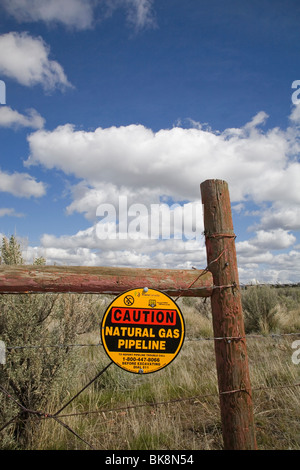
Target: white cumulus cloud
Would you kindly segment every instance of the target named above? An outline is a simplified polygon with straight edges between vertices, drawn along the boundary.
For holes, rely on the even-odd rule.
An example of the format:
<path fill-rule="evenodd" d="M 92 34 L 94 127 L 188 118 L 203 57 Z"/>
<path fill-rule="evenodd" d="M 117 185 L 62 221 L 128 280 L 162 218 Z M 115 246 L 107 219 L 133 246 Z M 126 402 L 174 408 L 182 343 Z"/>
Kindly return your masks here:
<path fill-rule="evenodd" d="M 31 87 L 39 84 L 47 91 L 51 91 L 58 87 L 64 89 L 71 85 L 68 80 L 61 65 L 56 61 L 49 59 L 50 50 L 48 46 L 41 37 L 34 37 L 25 32 L 18 33 L 16 32 L 10 32 L 0 36 L 0 74 L 6 76 L 15 80 L 22 85 Z"/>
<path fill-rule="evenodd" d="M 241 202 L 250 199 L 258 203 L 264 201 L 294 203 L 300 203 L 299 181 L 300 177 L 300 162 L 291 155 L 294 149 L 289 133 L 276 128 L 263 132 L 256 126 L 261 123 L 261 116 L 239 130 L 228 129 L 221 133 L 195 128 L 187 129 L 176 127 L 155 132 L 141 125 L 132 125 L 120 127 L 98 128 L 91 132 L 76 129 L 70 123 L 49 131 L 44 129 L 36 131 L 28 137 L 30 152 L 26 165 L 39 164 L 49 169 L 57 168 L 86 182 L 93 192 L 93 198 L 96 202 L 96 190 L 101 191 L 100 184 L 113 185 L 118 188 L 126 188 L 135 194 L 137 198 L 146 197 L 147 190 L 167 195 L 176 200 L 194 200 L 199 198 L 199 184 L 206 179 L 217 178 L 227 180 L 231 189 L 231 198 L 233 202 Z"/>
<path fill-rule="evenodd" d="M 237 240 L 237 250 L 240 275 L 244 283 L 255 277 L 270 282 L 297 280 L 298 270 L 291 267 L 292 260 L 300 258 L 295 231 L 299 230 L 300 180 L 300 164 L 298 156 L 299 127 L 292 119 L 287 129 L 272 128 L 263 130 L 268 118 L 264 112 L 260 112 L 242 127 L 218 132 L 197 123 L 191 128 L 174 127 L 155 132 L 142 125 L 131 125 L 118 127 L 98 128 L 92 131 L 78 130 L 71 124 L 62 125 L 50 131 L 44 128 L 31 133 L 28 138 L 30 152 L 25 166 L 39 165 L 49 170 L 58 169 L 78 180 L 69 193 L 71 200 L 66 210 L 69 215 L 77 211 L 91 221 L 90 228 L 71 235 L 58 237 L 46 233 L 40 242 L 49 262 L 72 264 L 159 267 L 204 268 L 206 264 L 204 239 L 178 239 L 174 236 L 178 227 L 173 226 L 170 239 L 147 239 L 147 224 L 149 211 L 153 204 L 164 202 L 190 205 L 200 203 L 200 183 L 207 179 L 223 179 L 228 181 L 235 218 L 251 217 L 252 235 L 241 241 Z M 139 217 L 130 222 L 127 227 L 139 228 L 135 237 L 115 237 L 116 231 L 120 228 L 118 206 L 120 196 L 127 198 L 128 206 L 132 205 L 132 211 L 140 209 Z M 116 207 L 117 219 L 106 219 L 105 226 L 98 226 L 97 209 L 106 205 Z M 105 239 L 99 239 L 99 228 L 104 228 L 111 235 Z M 253 225 L 253 216 L 258 221 Z M 192 225 L 189 234 L 193 236 Z"/>
<path fill-rule="evenodd" d="M 44 182 L 37 182 L 32 176 L 27 173 L 20 173 L 18 172 L 10 173 L 0 170 L 0 192 L 7 192 L 15 196 L 20 197 L 39 197 L 43 196 L 46 192 L 46 188 Z"/>

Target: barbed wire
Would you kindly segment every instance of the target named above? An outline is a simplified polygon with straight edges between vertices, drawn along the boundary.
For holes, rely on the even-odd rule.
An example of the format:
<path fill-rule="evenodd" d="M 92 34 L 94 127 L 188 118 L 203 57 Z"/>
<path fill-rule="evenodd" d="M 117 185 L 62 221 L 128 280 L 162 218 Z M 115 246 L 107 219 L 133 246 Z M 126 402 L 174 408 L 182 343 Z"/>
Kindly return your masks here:
<path fill-rule="evenodd" d="M 85 444 L 92 450 L 96 450 L 94 446 L 88 442 L 61 419 L 73 416 L 86 416 L 92 414 L 110 413 L 140 408 L 149 406 L 154 407 L 173 404 L 181 402 L 194 401 L 206 398 L 245 392 L 246 393 L 258 391 L 280 390 L 286 388 L 299 387 L 300 383 L 288 384 L 276 386 L 265 386 L 253 387 L 251 389 L 242 388 L 234 390 L 222 391 L 218 393 L 201 394 L 190 397 L 186 397 L 158 402 L 148 402 L 125 406 L 111 409 L 103 408 L 99 410 L 91 410 L 65 414 L 60 413 L 106 371 L 113 363 L 113 361 L 106 366 L 87 384 L 75 395 L 57 411 L 53 414 L 29 409 L 20 403 L 0 385 L 0 391 L 13 401 L 21 410 L 33 415 L 37 418 L 42 419 L 53 419 Z M 17 420 L 21 414 L 18 413 L 0 428 L 0 432 Z M 228 337 L 224 338 L 208 338 L 214 340 L 217 339 L 242 339 L 242 337 Z M 300 333 L 287 333 L 289 334 L 271 335 L 270 336 L 275 336 L 300 335 Z M 256 337 L 265 338 L 263 335 L 250 335 L 256 338 Z M 200 338 L 204 340 L 207 340 L 207 338 Z M 87 347 L 92 345 L 83 345 Z M 193 340 L 199 340 L 199 338 Z"/>
<path fill-rule="evenodd" d="M 26 345 L 10 346 L 5 347 L 8 351 L 12 350 L 23 349 L 33 349 L 38 348 L 36 349 L 57 348 L 61 348 L 63 349 L 71 347 L 95 347 L 102 346 L 102 343 L 99 342 L 99 343 L 92 344 L 94 343 L 88 344 L 90 343 L 84 344 L 66 344 L 46 345 L 48 344 L 40 345 L 42 344 L 36 345 Z"/>
<path fill-rule="evenodd" d="M 190 397 L 186 397 L 168 400 L 157 402 L 147 402 L 136 404 L 120 407 L 108 409 L 104 408 L 97 410 L 91 410 L 72 413 L 60 415 L 65 418 L 69 417 L 85 415 L 92 414 L 110 413 L 128 410 L 137 408 L 148 407 L 153 407 L 165 405 L 174 404 L 180 402 L 193 401 L 206 398 L 219 397 L 219 396 L 241 392 L 245 392 L 249 393 L 250 390 L 245 388 L 240 388 L 240 389 L 225 391 L 217 393 L 213 393 L 201 394 Z M 265 391 L 273 389 L 277 390 L 285 388 L 291 388 L 300 386 L 300 382 L 298 383 L 290 384 L 274 386 L 266 386 L 252 387 L 251 390 L 252 392 L 261 391 Z M 51 418 L 51 415 L 47 416 L 44 416 L 44 418 Z"/>
<path fill-rule="evenodd" d="M 223 340 L 227 341 L 231 340 L 252 339 L 261 339 L 286 337 L 295 336 L 300 336 L 300 331 L 295 332 L 283 333 L 256 334 L 254 333 L 245 334 L 244 336 L 235 336 L 213 337 L 215 336 L 207 337 L 200 337 L 192 338 L 186 337 L 184 341 L 186 342 L 190 342 Z M 35 345 L 24 345 L 10 346 L 6 346 L 6 350 L 9 351 L 21 349 L 36 349 L 57 348 L 61 348 L 63 349 L 71 347 L 101 347 L 104 345 L 100 342 L 98 343 L 74 344 L 68 344 L 47 345 L 43 344 Z"/>
<path fill-rule="evenodd" d="M 94 382 L 109 368 L 113 361 L 111 361 L 108 365 L 103 368 L 98 374 L 75 395 L 57 411 L 53 414 L 48 413 L 29 409 L 22 404 L 18 401 L 5 389 L 0 384 L 0 391 L 15 403 L 22 411 L 35 416 L 39 418 L 52 418 L 57 422 L 64 427 L 92 449 L 96 450 L 93 446 L 84 439 L 77 433 L 68 425 L 61 420 L 58 416 L 61 412 L 63 410 L 75 399 L 87 388 Z M 21 415 L 17 414 L 5 424 L 0 428 L 0 432 L 3 430 L 15 421 Z"/>
<path fill-rule="evenodd" d="M 100 376 L 106 371 L 113 362 L 111 362 L 103 369 L 84 387 L 58 411 L 53 414 L 29 409 L 20 403 L 0 385 L 0 391 L 9 398 L 15 402 L 21 410 L 33 415 L 38 418 L 43 419 L 53 419 L 83 442 L 93 450 L 97 450 L 93 446 L 72 429 L 72 428 L 60 419 L 63 418 L 78 416 L 85 416 L 91 414 L 101 414 L 117 412 L 146 407 L 153 407 L 170 405 L 175 403 L 191 401 L 197 402 L 195 401 L 202 399 L 244 392 L 249 394 L 250 392 L 276 390 L 281 390 L 287 388 L 292 388 L 300 386 L 300 382 L 296 383 L 274 386 L 265 386 L 251 387 L 251 389 L 243 388 L 233 390 L 223 391 L 217 393 L 201 394 L 190 397 L 186 397 L 158 402 L 148 402 L 108 409 L 104 408 L 97 410 L 91 410 L 65 414 L 61 415 L 61 411 L 67 407 L 71 402 Z M 18 414 L 10 419 L 5 425 L 0 428 L 0 432 L 10 425 L 20 416 Z"/>
<path fill-rule="evenodd" d="M 258 339 L 276 338 L 290 336 L 300 336 L 300 332 L 292 332 L 290 333 L 284 333 L 256 334 L 247 334 L 243 336 L 234 337 L 227 336 L 229 337 L 208 337 L 190 338 L 186 338 L 185 341 L 206 341 L 223 340 L 227 341 L 234 340 L 238 340 L 251 338 Z"/>
<path fill-rule="evenodd" d="M 46 418 L 51 416 L 51 418 L 52 418 L 64 427 L 92 449 L 97 450 L 70 427 L 70 426 L 63 422 L 56 416 L 47 414 L 47 413 L 29 409 L 20 403 L 10 394 L 1 386 L 0 387 L 0 391 L 14 402 L 22 411 L 35 416 L 35 417 L 42 418 Z M 16 415 L 2 426 L 0 429 L 0 433 L 2 431 L 15 421 L 20 417 L 20 413 Z"/>

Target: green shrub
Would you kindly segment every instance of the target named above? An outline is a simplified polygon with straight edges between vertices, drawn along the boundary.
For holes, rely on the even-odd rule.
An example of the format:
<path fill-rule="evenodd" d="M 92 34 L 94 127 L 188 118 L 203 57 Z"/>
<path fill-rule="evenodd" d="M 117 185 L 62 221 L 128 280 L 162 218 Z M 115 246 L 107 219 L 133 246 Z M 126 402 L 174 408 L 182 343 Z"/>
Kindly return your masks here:
<path fill-rule="evenodd" d="M 32 422 L 34 415 L 24 410 L 45 410 L 50 395 L 58 381 L 64 379 L 63 367 L 74 353 L 66 348 L 57 347 L 58 344 L 64 344 L 74 341 L 75 331 L 69 328 L 66 317 L 57 315 L 56 305 L 61 296 L 57 294 L 1 294 L 0 299 L 0 339 L 7 345 L 6 363 L 0 367 L 0 384 L 23 408 L 19 407 L 15 402 L 3 393 L 0 396 L 0 415 L 1 427 L 14 417 L 14 421 L 1 434 L 1 440 L 0 448 L 29 448 L 32 432 Z M 1 262 L 8 265 L 23 264 L 20 247 L 13 235 L 9 240 L 4 237 L 2 241 L 1 252 Z"/>
<path fill-rule="evenodd" d="M 244 315 L 246 333 L 253 332 L 258 332 L 266 334 L 276 329 L 278 322 L 276 317 L 278 298 L 277 292 L 274 288 L 267 286 L 253 286 L 242 292 L 242 303 Z"/>

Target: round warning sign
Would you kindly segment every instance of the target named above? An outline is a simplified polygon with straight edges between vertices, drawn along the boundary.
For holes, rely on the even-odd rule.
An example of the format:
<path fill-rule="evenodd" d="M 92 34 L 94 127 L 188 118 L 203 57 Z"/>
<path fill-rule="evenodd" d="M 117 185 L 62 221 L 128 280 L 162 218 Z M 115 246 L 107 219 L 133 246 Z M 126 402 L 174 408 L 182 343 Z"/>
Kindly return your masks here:
<path fill-rule="evenodd" d="M 178 354 L 184 341 L 185 329 L 184 321 L 181 311 L 174 301 L 167 295 L 154 289 L 138 288 L 126 292 L 118 296 L 109 306 L 104 315 L 101 326 L 101 339 L 106 352 L 113 362 L 126 371 L 143 374 L 155 372 L 165 367 L 173 361 Z"/>

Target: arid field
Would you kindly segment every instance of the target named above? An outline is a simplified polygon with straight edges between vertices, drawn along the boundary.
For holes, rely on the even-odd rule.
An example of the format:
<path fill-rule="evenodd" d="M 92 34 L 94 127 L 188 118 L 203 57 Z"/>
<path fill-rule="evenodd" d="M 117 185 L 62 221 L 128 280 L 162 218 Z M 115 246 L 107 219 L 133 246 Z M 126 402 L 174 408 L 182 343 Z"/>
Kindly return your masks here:
<path fill-rule="evenodd" d="M 155 373 L 142 375 L 129 373 L 112 363 L 98 379 L 92 380 L 111 362 L 100 343 L 100 322 L 106 307 L 113 298 L 109 296 L 64 294 L 56 296 L 43 295 L 1 296 L 1 336 L 7 344 L 6 364 L 1 366 L 1 385 L 11 396 L 1 393 L 1 449 L 40 449 L 159 450 L 218 450 L 223 448 L 210 304 L 209 300 L 181 298 L 178 302 L 184 315 L 186 330 L 185 342 L 179 354 L 169 366 Z M 292 333 L 300 333 L 300 289 L 296 287 L 273 288 L 267 287 L 252 287 L 242 291 L 250 374 L 253 393 L 254 415 L 258 448 L 274 450 L 300 449 L 300 406 L 299 390 L 300 366 L 297 362 L 297 340 L 300 336 Z M 85 389 L 58 414 L 58 420 L 24 411 L 29 409 L 52 415 L 59 410 L 86 385 Z"/>

